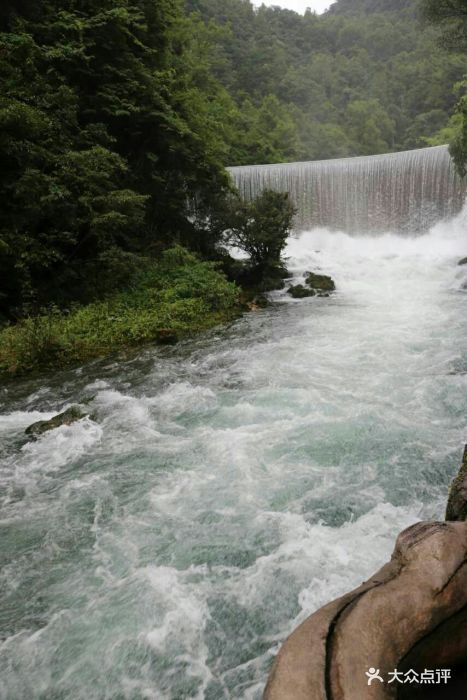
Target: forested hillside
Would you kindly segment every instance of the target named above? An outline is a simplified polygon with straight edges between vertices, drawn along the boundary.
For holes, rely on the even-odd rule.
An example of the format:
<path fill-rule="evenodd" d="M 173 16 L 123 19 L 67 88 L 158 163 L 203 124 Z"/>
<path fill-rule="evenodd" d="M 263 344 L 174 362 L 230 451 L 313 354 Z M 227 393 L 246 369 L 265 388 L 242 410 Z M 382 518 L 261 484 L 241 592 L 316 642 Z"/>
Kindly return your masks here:
<path fill-rule="evenodd" d="M 212 71 L 234 99 L 240 114 L 237 118 L 239 126 L 229 152 L 230 164 L 326 158 L 402 150 L 424 146 L 447 123 L 458 98 L 452 88 L 467 72 L 467 58 L 457 55 L 447 55 L 437 46 L 435 30 L 421 25 L 417 0 L 339 0 L 321 17 L 308 11 L 303 17 L 289 10 L 263 6 L 256 11 L 248 0 L 186 0 L 187 12 L 195 12 L 209 25 L 216 56 Z"/>
<path fill-rule="evenodd" d="M 0 101 L 0 198 L 0 316 L 20 313 L 26 301 L 36 306 L 49 301 L 89 300 L 127 283 L 141 256 L 155 255 L 174 241 L 204 252 L 209 243 L 198 223 L 228 182 L 222 165 L 228 160 L 223 113 L 214 104 L 213 92 L 221 88 L 207 73 L 192 21 L 182 15 L 181 3 L 170 0 L 89 0 L 80 3 L 73 0 L 6 0 L 0 8 L 0 78 L 3 86 Z"/>

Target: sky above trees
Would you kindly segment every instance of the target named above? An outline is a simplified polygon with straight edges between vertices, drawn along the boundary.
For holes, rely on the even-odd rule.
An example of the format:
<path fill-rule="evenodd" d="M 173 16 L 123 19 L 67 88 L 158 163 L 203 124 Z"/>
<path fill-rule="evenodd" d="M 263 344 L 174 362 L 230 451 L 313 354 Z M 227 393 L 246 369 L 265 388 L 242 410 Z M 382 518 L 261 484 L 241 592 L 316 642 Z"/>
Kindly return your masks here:
<path fill-rule="evenodd" d="M 253 0 L 253 4 L 257 6 L 264 4 L 268 6 L 274 5 L 293 10 L 301 14 L 305 12 L 306 8 L 309 7 L 319 13 L 320 13 L 327 9 L 333 0 Z"/>

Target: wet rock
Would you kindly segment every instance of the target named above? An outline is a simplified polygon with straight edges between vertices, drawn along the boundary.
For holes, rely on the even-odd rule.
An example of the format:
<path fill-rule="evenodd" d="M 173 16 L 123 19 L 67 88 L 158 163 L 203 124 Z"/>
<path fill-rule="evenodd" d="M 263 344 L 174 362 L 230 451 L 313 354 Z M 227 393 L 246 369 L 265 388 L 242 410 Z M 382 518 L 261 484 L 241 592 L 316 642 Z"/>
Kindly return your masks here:
<path fill-rule="evenodd" d="M 274 664 L 264 695 L 264 700 L 387 700 L 399 697 L 397 683 L 387 684 L 395 668 L 404 675 L 412 670 L 419 676 L 427 669 L 451 669 L 466 668 L 467 657 L 467 522 L 423 522 L 410 527 L 399 535 L 391 561 L 360 587 L 320 609 L 305 621 L 285 642 Z M 384 681 L 374 680 L 369 687 L 367 673 L 371 667 Z M 440 698 L 460 698 L 447 686 Z M 413 689 L 403 686 L 404 698 L 421 697 L 413 695 Z"/>
<path fill-rule="evenodd" d="M 313 289 L 308 289 L 299 283 L 298 285 L 294 285 L 289 287 L 287 291 L 293 298 L 298 299 L 315 296 L 317 292 Z"/>
<path fill-rule="evenodd" d="M 462 259 L 458 262 L 458 265 L 462 266 L 463 265 L 467 265 L 467 257 L 466 257 Z"/>
<path fill-rule="evenodd" d="M 258 295 L 253 299 L 253 303 L 255 303 L 258 307 L 262 308 L 266 308 L 269 304 L 269 302 L 266 296 L 262 295 Z"/>
<path fill-rule="evenodd" d="M 70 408 L 48 420 L 39 421 L 28 427 L 25 431 L 26 435 L 36 438 L 48 431 L 59 427 L 63 425 L 69 425 L 88 416 L 88 414 L 84 413 L 79 406 L 71 406 Z"/>
<path fill-rule="evenodd" d="M 259 311 L 267 307 L 269 303 L 267 299 L 264 295 L 257 295 L 247 302 L 246 303 L 248 310 L 253 311 Z"/>
<path fill-rule="evenodd" d="M 156 340 L 158 344 L 165 345 L 172 345 L 178 343 L 178 336 L 176 331 L 172 329 L 168 328 L 162 328 L 157 330 L 156 335 Z"/>
<path fill-rule="evenodd" d="M 336 287 L 334 282 L 331 277 L 325 275 L 321 275 L 310 272 L 306 273 L 305 283 L 311 288 L 315 290 L 323 291 L 328 292 L 334 291 Z"/>
<path fill-rule="evenodd" d="M 463 463 L 459 472 L 452 484 L 450 490 L 446 513 L 446 521 L 467 521 L 467 444 L 464 450 Z"/>

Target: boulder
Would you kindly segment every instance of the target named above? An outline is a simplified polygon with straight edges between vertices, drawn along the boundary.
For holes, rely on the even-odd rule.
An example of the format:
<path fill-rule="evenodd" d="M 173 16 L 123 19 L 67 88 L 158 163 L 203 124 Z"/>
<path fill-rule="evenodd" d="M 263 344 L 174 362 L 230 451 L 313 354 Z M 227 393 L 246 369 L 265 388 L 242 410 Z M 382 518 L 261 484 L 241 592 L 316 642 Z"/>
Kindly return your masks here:
<path fill-rule="evenodd" d="M 401 687 L 405 698 L 420 697 L 398 682 L 388 683 L 394 670 L 407 675 L 411 670 L 421 678 L 426 669 L 452 669 L 453 678 L 467 665 L 467 523 L 420 522 L 399 534 L 391 561 L 357 589 L 320 609 L 303 623 L 285 642 L 274 664 L 264 695 L 264 700 L 384 700 L 400 696 Z M 466 696 L 456 694 L 448 685 L 442 694 L 432 696 L 452 700 Z M 377 672 L 383 682 L 375 679 L 369 686 L 367 673 Z M 427 684 L 422 690 L 431 690 Z"/>
<path fill-rule="evenodd" d="M 59 427 L 63 425 L 69 425 L 88 416 L 88 414 L 84 413 L 79 406 L 72 406 L 63 412 L 55 416 L 48 420 L 39 421 L 29 426 L 25 431 L 27 435 L 33 438 L 36 438 L 48 431 Z"/>
<path fill-rule="evenodd" d="M 313 289 L 308 289 L 299 283 L 298 285 L 294 285 L 289 287 L 287 291 L 293 298 L 298 299 L 315 296 L 317 292 Z"/>
<path fill-rule="evenodd" d="M 463 265 L 467 265 L 467 257 L 466 257 L 462 259 L 458 262 L 458 265 L 462 266 Z"/>
<path fill-rule="evenodd" d="M 459 472 L 452 484 L 450 490 L 446 513 L 446 521 L 467 521 L 467 444 L 464 450 L 463 463 Z"/>
<path fill-rule="evenodd" d="M 330 276 L 317 274 L 310 272 L 306 273 L 305 282 L 311 289 L 328 292 L 334 291 L 336 287 L 334 282 Z"/>

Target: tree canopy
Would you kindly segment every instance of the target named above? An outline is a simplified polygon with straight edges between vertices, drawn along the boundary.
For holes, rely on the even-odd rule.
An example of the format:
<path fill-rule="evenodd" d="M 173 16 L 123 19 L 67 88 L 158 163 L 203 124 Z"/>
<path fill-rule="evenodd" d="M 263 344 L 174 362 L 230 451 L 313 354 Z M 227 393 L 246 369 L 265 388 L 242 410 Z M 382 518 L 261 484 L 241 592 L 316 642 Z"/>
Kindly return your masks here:
<path fill-rule="evenodd" d="M 435 30 L 422 24 L 417 0 L 337 0 L 323 16 L 307 11 L 304 16 L 276 6 L 255 9 L 249 0 L 185 0 L 187 12 L 195 12 L 207 26 L 220 28 L 214 45 L 216 60 L 212 67 L 213 73 L 233 98 L 240 113 L 233 129 L 229 152 L 229 164 L 263 163 L 274 161 L 309 160 L 387 152 L 423 147 L 447 124 L 458 100 L 452 86 L 462 79 L 467 70 L 467 57 L 447 54 L 438 46 Z M 432 2 L 433 7 L 444 3 Z"/>
<path fill-rule="evenodd" d="M 58 297 L 83 298 L 99 295 L 105 275 L 129 270 L 129 255 L 147 254 L 175 240 L 203 249 L 202 233 L 195 223 L 213 197 L 226 187 L 224 113 L 230 107 L 220 85 L 209 78 L 208 59 L 201 53 L 191 19 L 184 17 L 179 1 L 167 0 L 48 0 L 38 3 L 27 0 L 10 0 L 2 5 L 0 20 L 0 76 L 3 88 L 0 100 L 0 154 L 2 165 L 0 176 L 0 247 L 1 305 L 7 314 L 26 302 L 39 304 Z M 115 265 L 118 257 L 125 264 Z"/>

